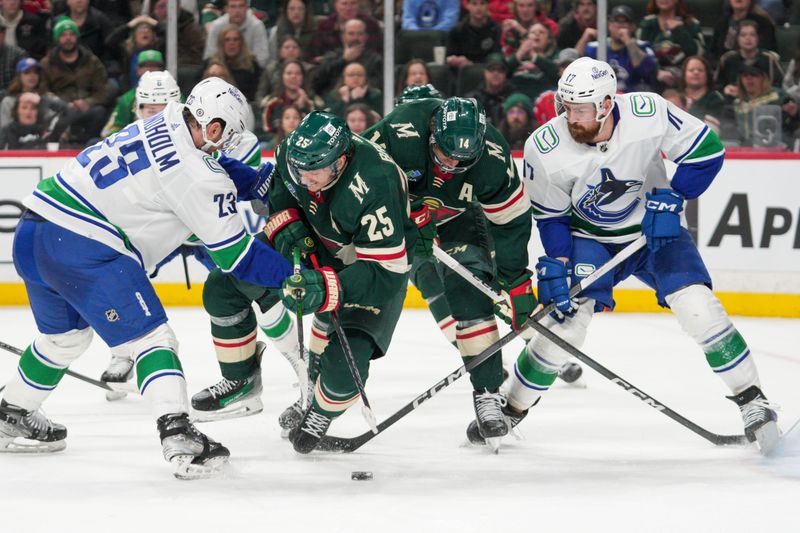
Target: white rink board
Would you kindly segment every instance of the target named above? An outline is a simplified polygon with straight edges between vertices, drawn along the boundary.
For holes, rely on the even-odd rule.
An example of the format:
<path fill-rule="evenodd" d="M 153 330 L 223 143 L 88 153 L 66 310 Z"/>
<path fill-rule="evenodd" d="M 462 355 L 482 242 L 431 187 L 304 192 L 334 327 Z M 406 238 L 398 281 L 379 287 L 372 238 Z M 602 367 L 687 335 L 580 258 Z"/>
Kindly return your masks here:
<path fill-rule="evenodd" d="M 725 291 L 800 294 L 800 160 L 748 160 L 735 155 L 726 161 L 721 173 L 699 201 L 699 248 L 715 282 L 715 290 Z M 0 239 L 0 282 L 19 282 L 11 263 L 11 242 L 14 220 L 4 216 L 15 216 L 20 211 L 10 203 L 19 203 L 37 180 L 56 173 L 67 159 L 47 153 L 47 157 L 0 157 Z M 727 235 L 715 244 L 711 239 L 732 199 L 741 202 L 745 200 L 750 222 L 745 233 L 752 236 L 752 246 L 739 235 Z M 185 276 L 180 261 L 174 261 L 159 273 L 158 283 L 182 282 Z M 260 231 L 265 220 L 252 212 L 247 204 L 239 204 L 247 229 L 252 232 Z M 767 246 L 761 246 L 768 213 L 772 213 L 772 225 L 779 234 L 770 238 Z M 205 269 L 189 260 L 192 281 L 200 284 L 205 278 Z M 529 246 L 531 262 L 543 253 L 535 231 Z M 737 209 L 725 220 L 729 226 L 743 225 L 739 218 L 744 209 Z M 634 280 L 622 287 L 636 288 L 643 286 Z M 521 158 L 515 158 L 517 165 L 521 165 Z"/>

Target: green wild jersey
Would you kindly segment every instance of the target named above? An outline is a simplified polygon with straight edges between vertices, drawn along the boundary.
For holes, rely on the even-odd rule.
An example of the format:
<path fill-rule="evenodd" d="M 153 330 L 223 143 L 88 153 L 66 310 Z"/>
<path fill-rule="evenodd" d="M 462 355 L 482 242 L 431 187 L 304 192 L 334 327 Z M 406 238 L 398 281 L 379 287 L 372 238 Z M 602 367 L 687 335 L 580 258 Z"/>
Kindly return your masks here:
<path fill-rule="evenodd" d="M 270 191 L 269 203 L 272 214 L 287 208 L 297 208 L 305 222 L 313 230 L 321 263 L 337 271 L 343 292 L 343 303 L 380 307 L 399 291 L 404 290 L 410 265 L 407 249 L 413 251 L 417 233 L 415 223 L 411 221 L 406 178 L 402 171 L 381 148 L 353 134 L 354 150 L 341 175 L 334 186 L 316 195 L 297 185 L 290 176 L 286 159 L 286 139 L 277 147 L 275 153 L 277 174 Z"/>
<path fill-rule="evenodd" d="M 429 146 L 431 118 L 443 100 L 431 98 L 401 104 L 362 135 L 366 138 L 382 146 L 405 172 L 409 182 L 409 194 L 412 200 L 422 198 L 435 214 L 437 225 L 448 223 L 464 212 L 470 203 L 479 202 L 487 221 L 495 246 L 495 259 L 499 276 L 506 281 L 517 279 L 528 266 L 527 244 L 530 238 L 532 225 L 529 206 L 507 143 L 493 125 L 487 124 L 485 149 L 479 161 L 464 173 L 450 174 L 442 172 L 434 165 Z"/>

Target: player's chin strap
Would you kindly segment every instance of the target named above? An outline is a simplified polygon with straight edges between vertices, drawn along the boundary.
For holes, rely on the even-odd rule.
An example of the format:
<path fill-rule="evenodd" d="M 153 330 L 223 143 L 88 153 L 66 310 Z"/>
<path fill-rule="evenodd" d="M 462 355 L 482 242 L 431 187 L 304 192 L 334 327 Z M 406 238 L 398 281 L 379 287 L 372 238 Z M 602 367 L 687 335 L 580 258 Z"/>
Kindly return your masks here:
<path fill-rule="evenodd" d="M 96 380 L 79 373 L 66 369 L 66 375 L 67 375 L 108 391 L 139 394 L 138 388 L 132 383 L 123 383 L 105 382 Z M 0 348 L 18 356 L 22 356 L 23 351 L 11 345 L 1 342 L 0 343 Z M 0 392 L 6 387 L 4 386 L 0 388 Z"/>
<path fill-rule="evenodd" d="M 607 379 L 618 385 L 636 397 L 698 435 L 716 445 L 737 444 L 743 444 L 747 441 L 744 435 L 719 435 L 711 432 L 689 420 L 635 387 L 551 331 L 539 322 L 534 320 L 528 320 L 526 324 L 553 343 L 600 374 Z M 435 257 L 473 286 L 482 292 L 496 303 L 505 302 L 504 298 L 444 251 L 435 245 L 433 249 Z M 636 241 L 627 246 L 614 260 L 629 250 L 637 251 L 647 242 L 643 235 Z"/>
<path fill-rule="evenodd" d="M 472 358 L 467 364 L 460 367 L 422 393 L 378 425 L 378 434 L 384 431 L 445 388 L 474 368 L 486 361 L 499 350 L 510 343 L 519 336 L 521 331 L 532 326 L 555 309 L 555 305 L 551 303 L 546 306 L 539 305 L 520 331 L 512 331 L 494 343 Z M 605 264 L 595 270 L 592 274 L 581 280 L 570 288 L 570 297 L 576 296 L 605 275 L 611 272 L 618 266 L 639 250 L 645 246 L 646 240 L 643 236 L 628 245 Z M 325 436 L 316 449 L 322 451 L 331 451 L 350 452 L 354 451 L 362 446 L 377 434 L 371 432 L 366 432 L 355 437 L 349 438 L 330 436 Z M 739 436 L 729 443 L 739 443 Z M 630 387 L 627 383 L 621 382 L 621 386 Z M 632 390 L 632 394 L 640 391 Z M 596 367 L 587 362 L 588 366 Z"/>

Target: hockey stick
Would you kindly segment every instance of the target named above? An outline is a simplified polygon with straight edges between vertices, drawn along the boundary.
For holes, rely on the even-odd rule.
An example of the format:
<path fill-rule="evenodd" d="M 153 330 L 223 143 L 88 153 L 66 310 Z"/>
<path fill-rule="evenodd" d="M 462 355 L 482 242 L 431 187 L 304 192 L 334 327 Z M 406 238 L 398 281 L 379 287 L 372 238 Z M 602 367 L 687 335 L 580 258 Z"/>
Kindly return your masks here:
<path fill-rule="evenodd" d="M 377 435 L 379 431 L 376 418 L 364 389 L 363 381 L 358 370 L 350 345 L 339 320 L 337 311 L 330 311 L 330 318 L 342 346 L 347 364 L 362 401 L 362 415 L 369 426 L 372 434 Z M 317 258 L 315 254 L 311 254 L 310 258 L 314 267 L 318 269 L 319 265 Z"/>
<path fill-rule="evenodd" d="M 638 389 L 551 331 L 540 323 L 535 321 L 530 323 L 531 327 L 550 341 L 603 376 L 610 381 L 618 385 L 636 397 L 706 440 L 716 445 L 742 444 L 746 442 L 746 437 L 742 435 L 720 435 L 711 432 L 684 417 L 646 393 Z M 496 301 L 505 299 L 494 291 L 468 270 L 442 250 L 436 247 L 433 252 L 439 260 L 452 269 L 472 285 L 489 297 Z"/>
<path fill-rule="evenodd" d="M 428 400 L 471 370 L 486 361 L 496 352 L 514 340 L 522 331 L 533 323 L 540 320 L 555 309 L 555 304 L 550 304 L 545 307 L 539 305 L 520 331 L 512 331 L 504 336 L 471 359 L 467 365 L 463 365 L 429 388 L 382 422 L 377 427 L 378 433 L 369 432 L 350 438 L 330 436 L 325 436 L 316 448 L 321 451 L 338 451 L 348 453 L 356 450 L 380 433 L 384 431 Z M 594 272 L 571 287 L 570 296 L 574 297 L 622 263 L 644 246 L 647 240 L 643 236 L 629 244 L 616 255 Z"/>
<path fill-rule="evenodd" d="M 120 383 L 104 382 L 91 378 L 79 373 L 66 369 L 66 375 L 67 375 L 108 391 L 132 393 L 138 393 L 138 389 L 131 384 L 127 383 Z M 20 349 L 0 341 L 0 348 L 21 357 L 24 352 Z"/>
<path fill-rule="evenodd" d="M 295 290 L 295 296 L 297 301 L 296 318 L 296 323 L 299 349 L 301 354 L 305 353 L 303 317 L 301 305 L 301 291 Z M 294 267 L 293 276 L 300 276 L 301 267 L 300 250 L 296 246 L 293 250 L 293 261 Z M 308 395 L 308 386 L 303 386 L 303 382 L 298 374 L 298 378 L 301 389 L 300 391 L 302 404 L 304 409 L 310 402 Z M 305 372 L 308 374 L 308 367 Z"/>

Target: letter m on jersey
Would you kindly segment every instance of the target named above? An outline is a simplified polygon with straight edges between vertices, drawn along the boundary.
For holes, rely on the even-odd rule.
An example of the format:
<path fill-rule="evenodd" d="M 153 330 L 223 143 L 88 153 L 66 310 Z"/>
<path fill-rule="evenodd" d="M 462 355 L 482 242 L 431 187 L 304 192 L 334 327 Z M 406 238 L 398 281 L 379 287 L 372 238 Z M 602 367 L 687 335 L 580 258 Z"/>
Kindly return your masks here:
<path fill-rule="evenodd" d="M 419 133 L 415 129 L 412 123 L 408 122 L 409 123 L 391 123 L 390 126 L 394 129 L 396 134 L 398 138 L 402 139 L 403 138 L 420 137 Z"/>
<path fill-rule="evenodd" d="M 366 184 L 357 172 L 352 181 L 348 186 L 348 187 L 355 197 L 359 201 L 359 205 L 363 203 L 363 197 L 369 190 Z"/>

